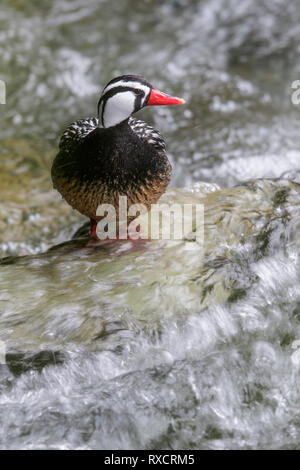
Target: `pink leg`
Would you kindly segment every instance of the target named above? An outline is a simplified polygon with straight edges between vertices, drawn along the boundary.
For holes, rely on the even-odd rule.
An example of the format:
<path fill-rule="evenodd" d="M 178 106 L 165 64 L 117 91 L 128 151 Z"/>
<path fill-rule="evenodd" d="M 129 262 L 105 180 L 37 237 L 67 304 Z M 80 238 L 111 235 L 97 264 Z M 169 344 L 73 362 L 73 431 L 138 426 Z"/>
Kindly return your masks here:
<path fill-rule="evenodd" d="M 97 222 L 91 219 L 91 224 L 90 237 L 91 239 L 95 239 L 98 240 L 97 234 L 96 232 L 97 226 Z"/>

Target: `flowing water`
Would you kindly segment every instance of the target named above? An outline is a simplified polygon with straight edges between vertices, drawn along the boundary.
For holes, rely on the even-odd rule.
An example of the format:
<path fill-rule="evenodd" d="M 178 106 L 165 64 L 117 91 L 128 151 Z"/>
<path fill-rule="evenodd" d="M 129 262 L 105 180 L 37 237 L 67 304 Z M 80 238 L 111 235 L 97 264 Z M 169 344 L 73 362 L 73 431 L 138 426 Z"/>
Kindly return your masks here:
<path fill-rule="evenodd" d="M 6 350 L 6 363 L 0 366 L 0 447 L 35 449 L 243 449 L 300 448 L 300 321 L 300 241 L 300 155 L 299 108 L 291 103 L 292 82 L 300 78 L 300 6 L 298 0 L 174 0 L 162 1 L 54 0 L 2 0 L 0 15 L 0 78 L 6 82 L 6 104 L 0 104 L 1 116 L 0 255 L 0 339 Z M 86 245 L 86 239 L 72 236 L 86 220 L 70 208 L 51 187 L 50 170 L 61 132 L 72 120 L 94 115 L 99 92 L 109 79 L 122 73 L 140 73 L 162 90 L 186 98 L 186 106 L 145 109 L 138 115 L 159 129 L 165 137 L 174 172 L 171 187 L 163 197 L 165 202 L 202 203 L 205 211 L 204 244 L 192 242 L 193 250 L 187 249 L 184 241 L 119 242 L 102 246 Z"/>

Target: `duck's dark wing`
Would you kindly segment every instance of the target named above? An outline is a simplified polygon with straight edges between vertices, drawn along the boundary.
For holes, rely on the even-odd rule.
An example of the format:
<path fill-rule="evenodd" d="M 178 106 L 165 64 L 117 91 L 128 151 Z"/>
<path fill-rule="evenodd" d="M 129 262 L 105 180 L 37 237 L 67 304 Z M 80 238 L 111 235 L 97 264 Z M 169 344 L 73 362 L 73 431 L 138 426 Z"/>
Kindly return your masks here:
<path fill-rule="evenodd" d="M 148 144 L 153 145 L 156 149 L 161 150 L 165 152 L 166 151 L 166 147 L 164 139 L 158 130 L 157 130 L 143 121 L 130 117 L 128 122 L 133 131 L 143 140 L 145 140 Z"/>
<path fill-rule="evenodd" d="M 98 126 L 98 120 L 95 116 L 94 118 L 89 118 L 78 120 L 72 123 L 63 133 L 59 143 L 59 149 L 61 150 L 68 151 L 72 150 L 92 131 Z"/>

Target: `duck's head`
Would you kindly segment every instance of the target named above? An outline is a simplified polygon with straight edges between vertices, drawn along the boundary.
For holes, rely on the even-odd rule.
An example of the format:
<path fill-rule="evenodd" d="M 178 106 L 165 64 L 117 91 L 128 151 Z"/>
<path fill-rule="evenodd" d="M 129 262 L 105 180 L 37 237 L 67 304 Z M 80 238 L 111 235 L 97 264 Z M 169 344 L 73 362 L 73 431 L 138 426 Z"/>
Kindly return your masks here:
<path fill-rule="evenodd" d="M 98 105 L 98 115 L 100 126 L 107 128 L 112 127 L 128 119 L 134 113 L 146 106 L 157 105 L 172 105 L 183 104 L 184 100 L 180 98 L 170 96 L 154 88 L 147 80 L 140 76 L 136 75 L 124 75 L 115 78 L 109 82 L 103 90 Z"/>

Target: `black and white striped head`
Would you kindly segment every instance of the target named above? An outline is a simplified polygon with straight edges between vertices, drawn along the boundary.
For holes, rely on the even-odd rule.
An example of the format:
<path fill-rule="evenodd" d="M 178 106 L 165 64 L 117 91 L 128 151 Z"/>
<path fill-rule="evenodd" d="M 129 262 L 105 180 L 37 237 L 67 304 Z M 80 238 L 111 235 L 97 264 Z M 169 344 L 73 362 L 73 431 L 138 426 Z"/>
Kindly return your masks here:
<path fill-rule="evenodd" d="M 107 84 L 102 93 L 98 105 L 98 116 L 100 125 L 106 128 L 114 126 L 128 119 L 133 114 L 145 106 L 152 105 L 166 105 L 183 104 L 184 100 L 176 97 L 172 97 L 161 92 L 153 87 L 147 80 L 140 76 L 136 75 L 123 75 L 112 80 Z"/>

